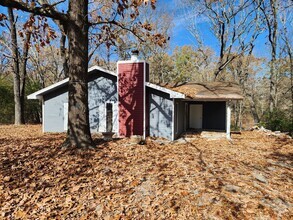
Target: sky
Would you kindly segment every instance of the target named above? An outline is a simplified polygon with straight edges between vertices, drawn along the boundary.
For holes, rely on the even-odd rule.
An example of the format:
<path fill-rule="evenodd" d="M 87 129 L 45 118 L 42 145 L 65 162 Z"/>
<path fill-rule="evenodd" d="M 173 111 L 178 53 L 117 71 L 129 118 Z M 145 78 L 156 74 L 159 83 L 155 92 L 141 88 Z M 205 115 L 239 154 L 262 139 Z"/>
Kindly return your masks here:
<path fill-rule="evenodd" d="M 173 29 L 172 34 L 170 38 L 170 46 L 171 48 L 169 52 L 170 54 L 176 46 L 191 45 L 196 45 L 195 39 L 189 32 L 186 28 L 187 22 L 188 24 L 189 19 L 194 19 L 191 12 L 188 19 L 186 19 L 186 14 L 182 12 L 181 8 L 176 4 L 176 0 L 157 0 L 157 8 L 164 11 L 169 14 L 173 17 Z M 209 30 L 209 26 L 208 22 L 203 19 L 199 21 L 196 21 L 201 31 L 202 36 L 204 40 L 205 45 L 212 48 L 217 54 L 219 51 L 219 46 L 217 40 Z M 264 34 L 260 35 L 256 42 L 256 46 L 254 52 L 255 55 L 259 57 L 266 57 L 269 53 L 269 49 L 267 45 L 265 45 L 267 34 L 263 33 Z M 6 13 L 7 9 L 0 6 L 0 13 Z M 0 27 L 0 33 L 4 29 Z"/>
<path fill-rule="evenodd" d="M 188 19 L 186 19 L 186 14 L 180 9 L 176 3 L 176 0 L 158 0 L 158 8 L 163 8 L 167 11 L 165 12 L 173 15 L 173 23 L 174 27 L 170 41 L 171 51 L 177 46 L 191 45 L 194 46 L 197 44 L 194 38 L 187 29 L 187 24 L 189 19 L 195 19 L 192 16 L 192 12 Z M 216 38 L 214 36 L 209 30 L 210 26 L 209 26 L 208 22 L 203 19 L 199 20 L 201 21 L 197 21 L 198 26 L 201 31 L 202 37 L 204 40 L 205 45 L 211 48 L 217 53 L 219 52 L 219 45 Z M 268 56 L 269 47 L 265 44 L 267 35 L 265 32 L 258 37 L 256 41 L 256 45 L 254 50 L 254 54 L 259 57 L 264 57 Z"/>

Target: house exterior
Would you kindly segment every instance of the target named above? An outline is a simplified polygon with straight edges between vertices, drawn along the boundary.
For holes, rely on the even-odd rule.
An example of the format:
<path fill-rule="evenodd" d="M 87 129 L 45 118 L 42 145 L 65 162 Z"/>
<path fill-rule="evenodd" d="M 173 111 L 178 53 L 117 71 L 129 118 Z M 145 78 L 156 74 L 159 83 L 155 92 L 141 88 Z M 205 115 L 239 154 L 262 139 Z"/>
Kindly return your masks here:
<path fill-rule="evenodd" d="M 229 104 L 231 100 L 241 100 L 243 98 L 237 85 L 230 83 L 221 83 L 205 84 L 189 83 L 173 88 L 166 88 L 149 82 L 149 65 L 144 61 L 139 61 L 135 55 L 129 61 L 119 61 L 117 64 L 117 73 L 109 71 L 97 66 L 89 67 L 88 74 L 88 91 L 89 113 L 90 126 L 91 132 L 103 132 L 110 131 L 114 132 L 121 137 L 129 137 L 134 135 L 138 135 L 144 138 L 148 136 L 161 137 L 171 140 L 175 140 L 184 132 L 190 129 L 225 131 L 228 139 L 230 136 L 230 118 L 231 112 Z M 40 99 L 42 102 L 42 120 L 43 132 L 63 132 L 67 131 L 68 114 L 68 78 L 38 91 L 28 96 L 28 99 Z"/>

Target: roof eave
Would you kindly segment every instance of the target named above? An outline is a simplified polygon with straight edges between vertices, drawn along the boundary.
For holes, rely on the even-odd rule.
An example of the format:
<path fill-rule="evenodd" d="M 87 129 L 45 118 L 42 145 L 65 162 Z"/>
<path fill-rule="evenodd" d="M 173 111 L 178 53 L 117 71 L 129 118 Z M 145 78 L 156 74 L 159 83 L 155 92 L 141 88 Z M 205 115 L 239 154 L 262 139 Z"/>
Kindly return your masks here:
<path fill-rule="evenodd" d="M 98 70 L 102 72 L 104 72 L 117 77 L 116 73 L 105 69 L 96 65 L 91 67 L 88 69 L 88 72 L 90 72 L 94 70 Z"/>
<path fill-rule="evenodd" d="M 44 94 L 48 92 L 56 89 L 61 87 L 69 81 L 69 78 L 67 78 L 61 81 L 51 85 L 47 87 L 37 91 L 36 92 L 31 94 L 27 96 L 27 99 L 41 99 Z"/>
<path fill-rule="evenodd" d="M 43 95 L 47 93 L 63 86 L 67 83 L 68 83 L 69 79 L 70 78 L 67 78 L 63 80 L 53 84 L 47 87 L 37 91 L 36 92 L 31 94 L 27 96 L 27 99 L 42 99 Z M 107 73 L 114 76 L 117 76 L 114 72 L 106 70 L 98 66 L 93 66 L 88 69 L 88 72 L 92 72 L 92 71 L 96 70 Z"/>
<path fill-rule="evenodd" d="M 180 99 L 184 99 L 185 97 L 185 95 L 181 93 L 177 92 L 174 91 L 160 86 L 149 82 L 146 82 L 146 86 L 153 89 L 166 93 L 170 95 L 170 98 Z"/>
<path fill-rule="evenodd" d="M 227 98 L 219 97 L 213 97 L 215 98 L 211 97 L 187 97 L 186 99 L 190 101 L 231 101 L 236 100 L 234 101 L 238 100 L 240 101 L 244 99 L 243 97 L 231 97 Z"/>

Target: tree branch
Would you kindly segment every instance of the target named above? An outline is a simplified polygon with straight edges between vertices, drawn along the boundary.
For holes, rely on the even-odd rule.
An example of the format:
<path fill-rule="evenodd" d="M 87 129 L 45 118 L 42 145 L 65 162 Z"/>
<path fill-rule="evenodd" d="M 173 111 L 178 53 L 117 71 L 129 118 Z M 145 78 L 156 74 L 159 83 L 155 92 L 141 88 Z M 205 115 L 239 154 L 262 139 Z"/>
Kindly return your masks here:
<path fill-rule="evenodd" d="M 1 0 L 0 3 L 1 6 L 7 7 L 11 7 L 17 9 L 37 15 L 44 16 L 61 21 L 65 21 L 68 20 L 67 14 L 62 13 L 55 10 L 53 5 L 43 5 L 40 7 L 34 6 L 30 6 L 28 3 L 20 2 L 16 0 Z"/>
<path fill-rule="evenodd" d="M 94 23 L 90 23 L 89 21 L 89 26 L 92 26 L 105 24 L 114 25 L 121 28 L 122 29 L 123 29 L 130 32 L 135 36 L 142 42 L 145 42 L 145 40 L 131 29 L 126 27 L 127 26 L 124 26 L 120 24 L 114 20 L 110 20 L 112 21 L 103 21 Z"/>

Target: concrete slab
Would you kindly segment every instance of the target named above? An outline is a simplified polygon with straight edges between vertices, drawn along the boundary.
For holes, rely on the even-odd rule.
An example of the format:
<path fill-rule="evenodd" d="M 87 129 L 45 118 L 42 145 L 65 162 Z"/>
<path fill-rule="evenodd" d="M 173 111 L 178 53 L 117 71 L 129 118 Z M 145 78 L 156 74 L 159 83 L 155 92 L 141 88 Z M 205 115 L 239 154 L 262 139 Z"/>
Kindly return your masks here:
<path fill-rule="evenodd" d="M 224 132 L 207 131 L 202 131 L 201 133 L 201 137 L 204 138 L 211 140 L 225 139 L 226 137 L 226 133 Z"/>

